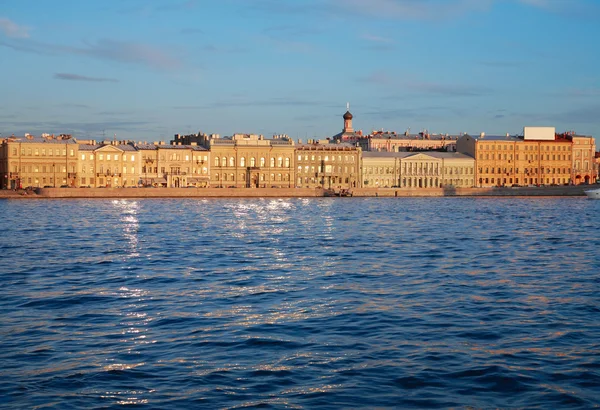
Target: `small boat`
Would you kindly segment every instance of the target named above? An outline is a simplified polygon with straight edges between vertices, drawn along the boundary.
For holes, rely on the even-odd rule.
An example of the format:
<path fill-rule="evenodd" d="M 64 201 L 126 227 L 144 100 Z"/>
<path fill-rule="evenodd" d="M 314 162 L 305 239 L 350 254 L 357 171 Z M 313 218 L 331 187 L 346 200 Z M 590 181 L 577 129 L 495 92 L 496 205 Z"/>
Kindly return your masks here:
<path fill-rule="evenodd" d="M 589 199 L 600 199 L 600 188 L 596 189 L 590 190 L 585 191 L 585 193 Z"/>

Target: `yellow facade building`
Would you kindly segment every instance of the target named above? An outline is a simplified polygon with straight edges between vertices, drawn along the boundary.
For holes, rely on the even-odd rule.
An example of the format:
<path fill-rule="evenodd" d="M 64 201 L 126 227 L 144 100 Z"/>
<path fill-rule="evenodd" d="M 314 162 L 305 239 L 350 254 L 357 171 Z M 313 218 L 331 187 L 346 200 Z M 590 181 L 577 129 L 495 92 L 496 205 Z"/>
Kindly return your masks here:
<path fill-rule="evenodd" d="M 364 187 L 434 188 L 451 186 L 456 187 L 472 187 L 474 183 L 474 166 L 475 162 L 473 158 L 463 154 L 431 151 L 417 153 L 403 152 L 363 152 L 362 166 L 363 182 Z"/>
<path fill-rule="evenodd" d="M 361 149 L 352 144 L 342 143 L 329 143 L 329 139 L 320 141 L 310 141 L 306 144 L 298 144 L 295 151 L 296 165 L 296 179 L 295 186 L 299 187 L 314 188 L 319 187 L 329 189 L 336 188 L 349 189 L 361 186 Z"/>
<path fill-rule="evenodd" d="M 230 137 L 212 137 L 207 140 L 207 144 L 210 149 L 211 157 L 211 187 L 228 187 L 245 188 L 260 187 L 264 188 L 273 187 L 293 187 L 295 178 L 294 167 L 294 157 L 295 143 L 286 136 L 275 136 L 271 139 L 266 139 L 262 135 L 248 134 L 235 134 Z"/>
<path fill-rule="evenodd" d="M 140 158 L 139 153 L 135 146 L 131 143 L 112 141 L 106 141 L 100 144 L 79 144 L 79 173 L 78 184 L 82 187 L 134 187 L 138 185 L 140 172 Z"/>
<path fill-rule="evenodd" d="M 10 137 L 3 139 L 0 148 L 0 171 L 2 175 L 0 187 L 6 189 L 14 189 L 30 187 L 55 187 L 78 186 L 77 165 L 78 145 L 70 135 L 45 135 L 38 137 L 27 134 L 22 137 Z"/>
<path fill-rule="evenodd" d="M 588 136 L 573 135 L 569 135 L 572 141 L 573 157 L 572 166 L 572 179 L 575 184 L 587 184 L 596 183 L 598 175 L 594 168 L 596 146 L 595 145 L 595 138 Z"/>
<path fill-rule="evenodd" d="M 590 145 L 581 143 L 582 150 L 575 149 L 574 139 L 566 134 L 556 135 L 551 127 L 545 127 L 550 128 L 546 136 L 537 138 L 535 134 L 531 138 L 525 132 L 523 137 L 503 136 L 487 136 L 483 134 L 478 137 L 466 135 L 458 139 L 457 150 L 476 159 L 476 186 L 485 187 L 523 185 L 561 185 L 576 184 L 593 180 L 593 172 L 591 167 L 594 145 L 590 143 L 591 137 L 582 137 L 581 141 L 584 141 Z M 574 162 L 575 152 L 579 152 L 580 162 Z M 588 171 L 584 172 L 586 161 L 588 165 Z M 578 172 L 579 167 L 583 168 Z"/>
<path fill-rule="evenodd" d="M 189 186 L 206 187 L 210 185 L 210 154 L 206 148 L 196 145 L 169 145 L 161 143 L 153 144 L 138 144 L 137 148 L 139 152 L 141 172 L 139 176 L 142 185 L 147 186 L 174 187 L 185 187 Z"/>

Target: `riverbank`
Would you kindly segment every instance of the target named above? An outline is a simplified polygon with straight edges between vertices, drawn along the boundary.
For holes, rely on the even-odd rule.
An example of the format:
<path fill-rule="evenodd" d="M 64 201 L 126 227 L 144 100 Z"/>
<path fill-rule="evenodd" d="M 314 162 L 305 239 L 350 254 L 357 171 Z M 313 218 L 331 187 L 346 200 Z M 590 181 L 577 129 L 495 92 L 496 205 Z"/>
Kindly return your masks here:
<path fill-rule="evenodd" d="M 239 198 L 318 197 L 339 195 L 339 191 L 307 188 L 36 188 L 28 191 L 22 190 L 15 191 L 9 190 L 0 190 L 0 199 L 54 199 L 77 198 Z M 498 197 L 525 196 L 585 196 L 584 190 L 590 189 L 590 185 L 579 185 L 577 186 L 492 188 L 355 188 L 349 191 L 349 196 L 358 197 L 433 197 L 456 196 L 494 196 Z"/>

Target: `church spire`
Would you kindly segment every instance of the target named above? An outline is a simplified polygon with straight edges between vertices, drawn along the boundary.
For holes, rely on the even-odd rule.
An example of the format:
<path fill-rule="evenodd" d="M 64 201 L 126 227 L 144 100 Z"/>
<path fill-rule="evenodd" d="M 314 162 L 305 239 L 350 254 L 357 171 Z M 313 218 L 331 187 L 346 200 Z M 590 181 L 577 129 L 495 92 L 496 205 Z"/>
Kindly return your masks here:
<path fill-rule="evenodd" d="M 352 127 L 352 123 L 353 115 L 350 113 L 349 108 L 349 101 L 347 104 L 347 110 L 345 114 L 343 116 L 344 121 L 344 125 L 343 132 L 346 133 L 350 133 L 354 131 Z"/>

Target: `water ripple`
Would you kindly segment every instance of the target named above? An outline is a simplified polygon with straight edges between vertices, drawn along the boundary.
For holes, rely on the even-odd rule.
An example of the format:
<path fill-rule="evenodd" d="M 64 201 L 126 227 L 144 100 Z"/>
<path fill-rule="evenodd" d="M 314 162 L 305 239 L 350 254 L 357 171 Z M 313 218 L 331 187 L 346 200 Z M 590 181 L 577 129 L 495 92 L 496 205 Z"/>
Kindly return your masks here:
<path fill-rule="evenodd" d="M 0 408 L 107 408 L 128 405 L 144 408 L 302 409 L 375 408 L 589 408 L 600 407 L 600 313 L 599 202 L 578 198 L 425 198 L 383 199 L 307 198 L 303 199 L 113 200 L 0 201 L 2 237 L 0 241 L 0 359 L 2 376 Z"/>

